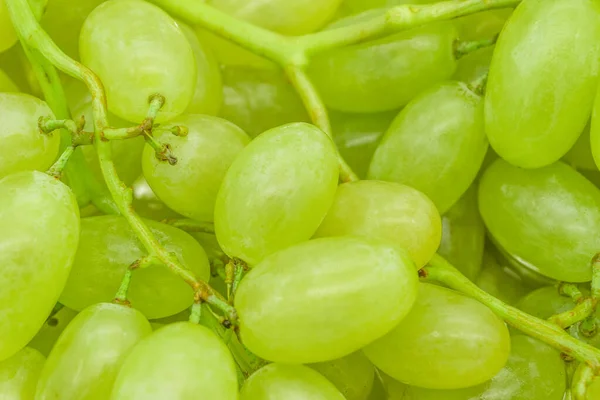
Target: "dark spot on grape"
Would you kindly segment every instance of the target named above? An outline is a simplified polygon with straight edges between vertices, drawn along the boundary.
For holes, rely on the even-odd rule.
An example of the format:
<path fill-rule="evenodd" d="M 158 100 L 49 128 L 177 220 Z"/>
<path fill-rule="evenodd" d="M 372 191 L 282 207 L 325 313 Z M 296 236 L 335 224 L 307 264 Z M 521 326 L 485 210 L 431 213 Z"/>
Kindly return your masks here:
<path fill-rule="evenodd" d="M 47 324 L 52 327 L 53 327 L 57 326 L 59 322 L 58 319 L 53 317 L 47 320 Z"/>

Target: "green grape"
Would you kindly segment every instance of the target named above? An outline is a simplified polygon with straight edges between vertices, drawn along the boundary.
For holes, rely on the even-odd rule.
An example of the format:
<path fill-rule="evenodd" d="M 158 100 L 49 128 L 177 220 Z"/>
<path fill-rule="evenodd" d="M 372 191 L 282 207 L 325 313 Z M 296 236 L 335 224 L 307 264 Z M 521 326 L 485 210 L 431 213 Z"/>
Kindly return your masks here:
<path fill-rule="evenodd" d="M 20 92 L 19 88 L 17 86 L 7 74 L 1 68 L 0 70 L 0 93 L 15 92 Z"/>
<path fill-rule="evenodd" d="M 526 260 L 508 252 L 497 244 L 492 237 L 488 233 L 488 238 L 490 239 L 489 243 L 494 244 L 490 251 L 493 251 L 495 257 L 501 265 L 504 265 L 513 272 L 524 282 L 533 288 L 549 285 L 553 285 L 557 283 L 557 281 L 539 273 L 534 265 L 526 261 Z"/>
<path fill-rule="evenodd" d="M 177 125 L 182 125 L 188 128 L 188 136 L 178 137 L 166 131 L 157 134 L 156 139 L 161 143 L 170 146 L 178 161 L 176 165 L 171 165 L 156 158 L 155 151 L 150 145 L 146 145 L 142 159 L 142 164 L 145 177 L 154 192 L 169 207 L 184 216 L 200 221 L 212 221 L 214 217 L 214 207 L 218 191 L 228 169 L 236 157 L 251 140 L 240 128 L 221 118 L 193 114 L 180 117 L 171 122 Z"/>
<path fill-rule="evenodd" d="M 187 322 L 180 322 L 163 327 L 144 339 L 133 348 L 122 365 L 113 389 L 110 400 L 194 400 L 199 398 L 225 400 L 238 400 L 236 368 L 227 346 L 207 328 Z"/>
<path fill-rule="evenodd" d="M 482 176 L 479 189 L 479 208 L 487 228 L 496 243 L 507 253 L 540 274 L 554 279 L 571 282 L 585 282 L 591 280 L 591 259 L 598 251 L 598 242 L 600 238 L 600 190 L 576 171 L 562 162 L 558 162 L 540 169 L 528 170 L 515 167 L 502 160 L 496 160 Z"/>
<path fill-rule="evenodd" d="M 36 350 L 28 347 L 25 347 L 13 356 L 5 360 L 0 362 L 0 398 L 4 400 L 34 400 L 37 382 L 46 358 Z"/>
<path fill-rule="evenodd" d="M 484 39 L 490 39 L 499 34 L 506 22 L 512 14 L 513 9 L 508 8 L 504 9 L 483 11 L 456 19 L 459 36 L 462 41 L 474 41 Z"/>
<path fill-rule="evenodd" d="M 132 187 L 134 196 L 133 201 L 133 207 L 140 216 L 144 218 L 160 221 L 167 219 L 177 219 L 182 217 L 174 211 L 168 208 L 154 193 L 143 176 L 141 176 L 133 183 Z"/>
<path fill-rule="evenodd" d="M 591 148 L 590 137 L 590 125 L 589 122 L 571 149 L 567 152 L 563 158 L 563 161 L 575 168 L 585 170 L 598 171 L 598 168 L 595 163 Z"/>
<path fill-rule="evenodd" d="M 321 0 L 317 1 L 309 0 L 208 0 L 207 3 L 214 7 L 243 20 L 267 29 L 287 35 L 303 35 L 317 30 L 327 23 L 329 19 L 333 17 L 342 0 Z"/>
<path fill-rule="evenodd" d="M 494 49 L 493 45 L 475 51 L 466 55 L 459 60 L 457 64 L 457 68 L 453 76 L 455 80 L 467 83 L 471 83 L 484 76 L 488 73 L 490 64 Z"/>
<path fill-rule="evenodd" d="M 369 169 L 369 178 L 401 183 L 411 186 L 427 195 L 436 205 L 442 215 L 459 200 L 475 179 L 485 156 L 488 146 L 483 127 L 482 99 L 461 82 L 447 82 L 435 86 L 416 97 L 398 115 L 382 139 L 375 153 Z"/>
<path fill-rule="evenodd" d="M 597 95 L 594 103 L 590 129 L 590 145 L 592 156 L 595 162 L 596 168 L 592 168 L 597 171 L 600 167 L 596 167 L 600 164 L 600 99 Z M 582 147 L 585 148 L 585 146 L 576 146 L 579 144 L 577 142 L 572 150 L 579 148 L 579 153 L 587 153 L 587 149 L 583 151 Z M 585 129 L 581 136 L 587 136 Z M 586 159 L 586 156 L 581 155 L 581 159 Z M 588 164 L 586 162 L 586 167 Z"/>
<path fill-rule="evenodd" d="M 350 354 L 390 331 L 409 311 L 417 295 L 417 276 L 414 265 L 405 252 L 383 242 L 347 236 L 312 240 L 280 251 L 270 256 L 252 269 L 240 284 L 234 301 L 240 318 L 240 331 L 242 340 L 248 349 L 260 357 L 274 362 L 295 363 L 312 363 L 332 360 Z"/>
<path fill-rule="evenodd" d="M 397 111 L 370 114 L 356 114 L 333 112 L 330 113 L 331 124 L 332 128 L 334 141 L 340 153 L 344 159 L 356 174 L 362 179 L 366 177 L 368 168 L 376 148 L 381 138 L 397 114 Z"/>
<path fill-rule="evenodd" d="M 80 310 L 93 304 L 112 300 L 120 285 L 126 269 L 134 262 L 147 255 L 147 252 L 125 219 L 119 216 L 101 216 L 82 219 L 80 240 L 72 270 L 60 300 L 62 304 L 75 310 Z M 175 314 L 189 307 L 193 302 L 193 291 L 183 280 L 162 265 L 153 265 L 134 271 L 128 293 L 128 298 L 133 306 L 149 318 L 160 318 Z M 144 223 L 148 226 L 159 242 L 167 251 L 175 253 L 180 262 L 200 279 L 207 280 L 210 275 L 210 269 L 205 252 L 191 236 L 175 227 L 145 219 Z"/>
<path fill-rule="evenodd" d="M 223 71 L 224 99 L 220 114 L 221 117 L 236 124 L 253 138 L 267 130 L 292 122 L 308 122 L 309 118 L 304 105 L 293 87 L 280 70 L 269 70 L 244 67 L 225 67 Z"/>
<path fill-rule="evenodd" d="M 17 34 L 14 28 L 9 15 L 5 0 L 0 0 L 0 53 L 5 51 L 14 45 L 18 40 Z M 29 0 L 28 3 L 36 17 L 39 20 L 43 13 L 46 6 L 47 0 Z"/>
<path fill-rule="evenodd" d="M 270 254 L 289 246 L 309 239 L 315 232 L 333 202 L 338 180 L 338 167 L 334 145 L 324 133 L 314 126 L 303 123 L 287 124 L 267 131 L 251 142 L 236 158 L 226 174 L 217 197 L 215 209 L 215 231 L 220 245 L 227 255 L 239 258 L 253 266 Z"/>
<path fill-rule="evenodd" d="M 37 388 L 36 400 L 62 399 L 101 400 L 108 399 L 121 364 L 132 347 L 151 332 L 150 324 L 140 312 L 134 309 L 120 305 L 107 303 L 100 303 L 89 307 L 80 312 L 64 331 L 51 352 L 42 371 Z"/>
<path fill-rule="evenodd" d="M 349 14 L 356 14 L 370 9 L 379 8 L 390 7 L 407 4 L 416 5 L 426 4 L 438 2 L 440 0 L 344 0 L 342 4 L 342 8 L 345 8 Z"/>
<path fill-rule="evenodd" d="M 48 4 L 45 12 L 40 21 L 42 27 L 63 52 L 75 60 L 79 60 L 79 34 L 86 18 L 94 9 L 107 0 L 79 0 L 75 1 L 69 0 L 48 0 Z"/>
<path fill-rule="evenodd" d="M 308 365 L 321 374 L 337 387 L 337 388 L 344 396 L 345 400 L 367 400 L 368 397 L 372 390 L 375 377 L 375 369 L 373 365 L 362 352 L 358 351 L 342 358 L 326 362 Z"/>
<path fill-rule="evenodd" d="M 381 17 L 387 12 L 387 8 L 375 8 L 371 9 L 355 14 L 350 15 L 334 21 L 326 26 L 323 30 L 328 30 L 355 25 L 355 24 L 360 23 L 366 22 L 374 18 Z"/>
<path fill-rule="evenodd" d="M 56 303 L 69 274 L 78 244 L 79 230 L 79 210 L 74 196 L 68 187 L 53 177 L 37 171 L 29 171 L 10 175 L 0 180 L 0 231 L 2 278 L 0 282 L 0 330 L 2 337 L 0 344 L 0 361 L 10 357 L 26 345 L 40 329 Z"/>
<path fill-rule="evenodd" d="M 456 67 L 456 60 L 454 54 L 454 43 L 457 38 L 456 29 L 450 21 L 426 25 L 376 40 L 336 49 L 317 55 L 310 62 L 307 71 L 321 95 L 326 105 L 336 110 L 348 112 L 377 112 L 397 109 L 405 105 L 420 92 L 451 77 Z M 373 68 L 374 64 L 386 68 Z"/>
<path fill-rule="evenodd" d="M 433 203 L 422 193 L 408 186 L 387 182 L 369 180 L 343 184 L 339 186 L 332 206 L 316 233 L 314 237 L 342 236 L 346 235 L 363 236 L 385 240 L 405 250 L 413 261 L 417 269 L 423 267 L 435 253 L 440 243 L 442 232 L 441 218 Z"/>
<path fill-rule="evenodd" d="M 2 143 L 0 150 L 0 179 L 15 172 L 48 169 L 58 155 L 60 140 L 58 132 L 47 135 L 41 133 L 38 126 L 38 120 L 43 117 L 54 118 L 53 113 L 45 102 L 27 94 L 19 93 L 0 93 L 0 139 Z"/>
<path fill-rule="evenodd" d="M 293 399 L 330 400 L 343 400 L 347 399 L 333 384 L 320 374 L 309 368 L 301 365 L 269 364 L 254 373 L 247 379 L 242 388 L 240 395 L 240 400 L 270 400 Z"/>
<path fill-rule="evenodd" d="M 194 30 L 181 22 L 180 27 L 190 44 L 195 58 L 197 73 L 197 80 L 194 94 L 190 103 L 185 112 L 188 114 L 196 114 L 217 115 L 221 107 L 223 99 L 223 88 L 221 74 L 218 63 L 210 48 L 201 41 Z"/>
<path fill-rule="evenodd" d="M 500 371 L 508 359 L 510 346 L 508 329 L 502 320 L 481 303 L 448 289 L 434 285 L 421 283 L 416 301 L 409 313 L 390 333 L 364 348 L 365 355 L 381 370 L 395 379 L 408 384 L 433 389 L 457 389 L 476 385 L 487 381 Z"/>
<path fill-rule="evenodd" d="M 482 261 L 485 239 L 485 228 L 478 209 L 477 202 L 477 192 L 476 187 L 474 184 L 450 210 L 442 216 L 442 232 L 441 241 L 438 252 L 472 281 L 476 279 L 482 268 Z"/>
<path fill-rule="evenodd" d="M 77 314 L 77 312 L 66 307 L 62 307 L 56 314 L 46 320 L 44 324 L 33 339 L 29 342 L 28 346 L 37 350 L 45 356 L 47 357 L 51 351 L 59 337 L 68 325 Z"/>
<path fill-rule="evenodd" d="M 600 5 L 591 0 L 526 0 L 518 6 L 501 33 L 492 58 L 485 99 L 485 128 L 491 145 L 500 156 L 512 164 L 526 168 L 536 168 L 551 164 L 563 156 L 575 142 L 589 118 L 596 89 L 600 58 Z"/>
<path fill-rule="evenodd" d="M 141 0 L 109 0 L 93 10 L 84 23 L 80 35 L 80 53 L 82 62 L 93 70 L 103 82 L 106 92 L 109 110 L 123 119 L 140 123 L 146 116 L 151 95 L 159 94 L 165 97 L 166 101 L 158 114 L 158 121 L 169 120 L 184 112 L 191 102 L 196 86 L 197 74 L 193 51 L 183 32 L 175 21 L 158 7 Z"/>
<path fill-rule="evenodd" d="M 486 251 L 483 255 L 483 259 L 481 271 L 474 281 L 480 288 L 497 298 L 510 305 L 516 304 L 529 290 L 529 285 L 513 270 L 503 264 L 499 264 L 493 255 Z"/>

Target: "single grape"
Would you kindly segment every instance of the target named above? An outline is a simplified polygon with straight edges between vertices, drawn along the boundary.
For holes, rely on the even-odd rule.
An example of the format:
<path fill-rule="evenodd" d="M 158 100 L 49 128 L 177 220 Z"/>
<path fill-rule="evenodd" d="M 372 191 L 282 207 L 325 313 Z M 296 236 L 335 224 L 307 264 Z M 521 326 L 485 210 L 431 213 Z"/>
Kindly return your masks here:
<path fill-rule="evenodd" d="M 71 273 L 61 297 L 61 303 L 75 310 L 81 310 L 95 303 L 111 301 L 119 287 L 127 268 L 134 262 L 148 254 L 125 219 L 119 216 L 100 216 L 82 219 L 79 245 Z M 152 265 L 145 268 L 135 270 L 129 287 L 128 298 L 133 306 L 149 318 L 160 318 L 175 314 L 189 307 L 193 302 L 193 291 L 182 279 L 162 265 Z M 193 238 L 183 231 L 155 221 L 145 220 L 144 222 L 150 229 L 162 246 L 176 255 L 180 262 L 200 279 L 207 280 L 210 275 L 208 260 L 204 251 Z"/>
<path fill-rule="evenodd" d="M 499 155 L 512 164 L 526 168 L 536 168 L 551 164 L 561 158 L 575 142 L 588 120 L 595 94 L 600 60 L 600 5 L 593 1 L 585 0 L 529 0 L 521 3 L 508 21 L 500 36 L 492 57 L 485 99 L 485 128 L 491 145 Z"/>
<path fill-rule="evenodd" d="M 321 95 L 326 105 L 336 110 L 348 112 L 377 112 L 397 109 L 405 105 L 420 92 L 451 77 L 456 67 L 456 60 L 454 54 L 454 43 L 457 38 L 457 31 L 451 22 L 441 22 L 418 27 L 401 33 L 367 42 L 335 49 L 319 54 L 312 58 L 307 71 Z M 386 68 L 373 68 L 374 65 Z"/>
<path fill-rule="evenodd" d="M 37 171 L 15 173 L 0 180 L 0 231 L 2 278 L 0 282 L 0 331 L 2 335 L 0 342 L 0 360 L 4 360 L 16 353 L 28 343 L 40 329 L 56 303 L 68 277 L 78 245 L 79 231 L 79 211 L 75 197 L 68 187 L 53 177 Z"/>
<path fill-rule="evenodd" d="M 7 75 L 6 72 L 1 69 L 0 70 L 0 93 L 16 92 L 20 92 L 19 88 L 17 86 L 13 81 L 10 76 Z"/>
<path fill-rule="evenodd" d="M 305 366 L 280 364 L 275 363 L 267 365 L 254 373 L 245 382 L 240 394 L 240 400 L 269 400 L 292 399 L 331 400 L 343 400 L 347 399 L 331 382 L 317 372 Z"/>
<path fill-rule="evenodd" d="M 162 221 L 166 219 L 178 219 L 183 217 L 169 208 L 158 198 L 152 190 L 143 176 L 141 176 L 133 183 L 132 187 L 134 196 L 133 201 L 133 208 L 141 217 L 158 221 Z"/>
<path fill-rule="evenodd" d="M 155 136 L 160 143 L 169 145 L 178 161 L 176 165 L 171 165 L 156 158 L 155 151 L 150 145 L 146 145 L 142 159 L 142 164 L 145 177 L 154 192 L 169 207 L 184 216 L 200 221 L 212 221 L 214 217 L 214 208 L 217 194 L 228 168 L 246 145 L 250 142 L 250 138 L 239 128 L 233 124 L 220 118 L 203 115 L 192 114 L 182 116 L 173 121 L 173 124 L 188 127 L 188 136 L 178 137 L 166 131 Z"/>
<path fill-rule="evenodd" d="M 596 96 L 596 101 L 594 102 L 593 111 L 590 128 L 590 145 L 592 156 L 594 160 L 596 167 L 592 170 L 597 170 L 599 169 L 598 165 L 600 165 L 600 100 L 598 100 L 598 96 Z M 586 147 L 579 145 L 576 143 L 572 150 L 580 149 L 580 155 L 583 151 L 584 155 L 588 150 L 582 150 Z M 588 157 L 581 155 L 581 159 L 584 160 Z M 586 135 L 585 129 L 581 136 Z"/>
<path fill-rule="evenodd" d="M 441 242 L 437 252 L 445 258 L 471 280 L 475 281 L 481 270 L 485 239 L 485 228 L 478 209 L 477 202 L 477 188 L 474 184 L 450 210 L 442 216 L 442 231 Z"/>
<path fill-rule="evenodd" d="M 84 23 L 80 35 L 80 54 L 83 63 L 94 71 L 103 82 L 106 92 L 109 110 L 123 119 L 139 123 L 146 117 L 150 97 L 156 94 L 162 95 L 166 100 L 158 115 L 161 121 L 169 120 L 184 112 L 190 104 L 195 91 L 197 76 L 194 54 L 188 41 L 177 23 L 167 14 L 156 6 L 141 0 L 109 0 L 93 10 Z"/>
<path fill-rule="evenodd" d="M 133 348 L 123 363 L 114 385 L 110 400 L 189 400 L 201 398 L 220 400 L 238 400 L 236 369 L 233 359 L 226 345 L 207 328 L 187 322 L 181 322 L 169 325 L 159 329 L 144 339 Z"/>
<path fill-rule="evenodd" d="M 37 387 L 36 400 L 65 399 L 105 400 L 109 398 L 117 374 L 124 359 L 132 347 L 151 332 L 150 324 L 140 312 L 134 309 L 120 305 L 107 303 L 99 303 L 82 310 L 69 325 L 57 341 L 44 366 Z"/>
<path fill-rule="evenodd" d="M 342 358 L 321 363 L 311 364 L 309 366 L 321 374 L 337 387 L 346 400 L 367 400 L 372 389 L 375 377 L 375 369 L 373 365 L 360 350 Z"/>
<path fill-rule="evenodd" d="M 488 47 L 484 47 L 466 55 L 459 60 L 457 64 L 457 68 L 452 78 L 455 80 L 467 83 L 471 83 L 484 76 L 488 73 L 494 49 L 493 45 Z"/>
<path fill-rule="evenodd" d="M 347 236 L 312 240 L 275 253 L 254 267 L 242 281 L 235 297 L 235 303 L 240 319 L 240 331 L 242 340 L 248 349 L 260 357 L 270 361 L 288 363 L 312 363 L 333 360 L 350 354 L 390 331 L 409 311 L 415 299 L 417 290 L 417 276 L 414 265 L 406 253 L 384 242 Z"/>
<path fill-rule="evenodd" d="M 577 169 L 594 171 L 598 171 L 598 168 L 595 163 L 591 147 L 590 124 L 588 123 L 571 149 L 565 155 L 563 159 L 566 163 Z"/>
<path fill-rule="evenodd" d="M 485 156 L 488 146 L 483 127 L 482 98 L 470 90 L 465 84 L 458 82 L 447 82 L 435 86 L 416 97 L 398 115 L 382 139 L 374 154 L 369 170 L 368 178 L 402 183 L 424 192 L 435 204 L 442 215 L 460 199 L 475 179 Z"/>
<path fill-rule="evenodd" d="M 317 1 L 307 0 L 208 0 L 207 3 L 214 7 L 243 20 L 270 30 L 287 35 L 301 35 L 315 31 L 324 25 L 334 14 L 342 0 L 321 0 Z"/>
<path fill-rule="evenodd" d="M 476 385 L 487 381 L 500 371 L 508 359 L 510 348 L 508 329 L 502 320 L 483 304 L 451 290 L 431 284 L 421 283 L 416 301 L 409 313 L 390 333 L 364 348 L 365 355 L 382 371 L 396 379 L 407 384 L 434 389 L 457 389 Z"/>
<path fill-rule="evenodd" d="M 503 27 L 513 12 L 513 9 L 509 8 L 494 10 L 489 10 L 476 13 L 459 18 L 456 21 L 460 39 L 463 41 L 475 41 L 483 39 L 491 39 L 500 33 Z"/>
<path fill-rule="evenodd" d="M 508 252 L 497 244 L 492 237 L 488 234 L 490 249 L 499 264 L 505 266 L 518 276 L 524 283 L 532 288 L 536 288 L 544 286 L 557 284 L 557 281 L 539 273 L 534 265 L 522 258 Z"/>
<path fill-rule="evenodd" d="M 221 117 L 236 124 L 251 136 L 255 137 L 267 130 L 292 122 L 308 122 L 309 118 L 301 100 L 293 87 L 280 70 L 260 69 L 241 66 L 228 66 L 223 69 L 223 105 L 220 112 Z"/>
<path fill-rule="evenodd" d="M 576 171 L 560 161 L 540 169 L 526 170 L 513 166 L 502 160 L 496 160 L 486 171 L 482 177 L 479 189 L 479 208 L 487 229 L 494 240 L 505 252 L 526 264 L 530 268 L 543 275 L 554 279 L 572 282 L 585 282 L 591 280 L 591 259 L 598 251 L 600 240 L 600 190 Z"/>
<path fill-rule="evenodd" d="M 19 93 L 0 93 L 0 139 L 2 143 L 0 150 L 0 178 L 16 172 L 48 169 L 58 155 L 60 140 L 60 136 L 57 131 L 47 135 L 41 133 L 38 126 L 38 118 L 54 118 L 53 113 L 45 102 L 27 94 Z"/>
<path fill-rule="evenodd" d="M 4 0 L 0 0 L 0 53 L 3 52 L 13 46 L 18 40 L 17 34 L 10 18 L 7 7 Z M 47 0 L 28 0 L 29 5 L 38 20 L 39 20 L 46 6 Z"/>
<path fill-rule="evenodd" d="M 416 268 L 421 268 L 428 262 L 435 253 L 440 243 L 442 232 L 442 226 L 440 216 L 434 204 L 422 193 L 408 186 L 387 182 L 367 180 L 344 184 L 339 186 L 332 206 L 316 233 L 314 237 L 325 237 L 349 235 L 370 237 L 387 241 L 406 251 L 415 264 Z"/>
<path fill-rule="evenodd" d="M 62 307 L 56 314 L 46 320 L 44 324 L 33 339 L 29 342 L 28 346 L 39 351 L 41 353 L 46 357 L 49 355 L 57 340 L 68 325 L 78 313 L 77 312 L 66 307 Z"/>
<path fill-rule="evenodd" d="M 236 158 L 226 174 L 217 197 L 215 209 L 215 231 L 220 245 L 228 256 L 240 258 L 253 266 L 268 255 L 286 247 L 309 239 L 315 232 L 333 202 L 338 180 L 338 167 L 334 145 L 324 133 L 314 126 L 303 123 L 296 123 L 275 128 L 264 133 L 250 143 Z"/>
<path fill-rule="evenodd" d="M 530 286 L 512 269 L 504 264 L 500 264 L 490 252 L 484 251 L 481 271 L 474 281 L 479 287 L 495 297 L 510 305 L 514 305 L 530 290 Z"/>
<path fill-rule="evenodd" d="M 46 358 L 36 350 L 28 347 L 27 346 L 11 357 L 5 360 L 0 362 L 0 398 L 7 400 L 34 400 L 37 382 Z"/>

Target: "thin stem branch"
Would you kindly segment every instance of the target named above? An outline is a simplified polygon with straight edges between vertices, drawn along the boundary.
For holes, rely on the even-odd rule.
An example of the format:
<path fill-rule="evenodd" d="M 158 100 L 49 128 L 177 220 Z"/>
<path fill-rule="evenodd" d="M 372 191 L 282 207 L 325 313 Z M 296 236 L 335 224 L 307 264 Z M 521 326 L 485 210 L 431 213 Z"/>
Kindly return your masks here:
<path fill-rule="evenodd" d="M 561 282 L 558 287 L 559 294 L 565 296 L 569 297 L 576 303 L 580 301 L 584 296 L 582 292 L 576 284 Z"/>
<path fill-rule="evenodd" d="M 113 301 L 118 304 L 124 305 L 128 305 L 130 304 L 127 297 L 128 291 L 133 273 L 133 269 L 130 267 L 128 267 L 125 272 L 123 279 Z"/>
<path fill-rule="evenodd" d="M 73 146 L 68 146 L 63 152 L 59 158 L 49 169 L 46 173 L 56 178 L 56 179 L 60 179 L 65 168 L 69 160 L 74 153 L 75 147 Z"/>
<path fill-rule="evenodd" d="M 482 48 L 491 46 L 495 44 L 498 38 L 498 35 L 496 35 L 492 38 L 488 39 L 484 39 L 476 41 L 460 41 L 455 44 L 455 50 L 454 48 L 455 58 L 459 59 L 473 52 Z"/>
<path fill-rule="evenodd" d="M 590 316 L 595 312 L 596 305 L 596 301 L 591 298 L 587 298 L 578 303 L 573 309 L 553 316 L 547 319 L 548 321 L 555 324 L 564 329 L 565 329 L 578 322 L 586 320 Z"/>
<path fill-rule="evenodd" d="M 571 387 L 571 394 L 573 400 L 587 400 L 587 390 L 589 386 L 593 380 L 595 376 L 594 370 L 591 366 L 587 364 L 582 362 L 577 368 L 573 376 Z"/>

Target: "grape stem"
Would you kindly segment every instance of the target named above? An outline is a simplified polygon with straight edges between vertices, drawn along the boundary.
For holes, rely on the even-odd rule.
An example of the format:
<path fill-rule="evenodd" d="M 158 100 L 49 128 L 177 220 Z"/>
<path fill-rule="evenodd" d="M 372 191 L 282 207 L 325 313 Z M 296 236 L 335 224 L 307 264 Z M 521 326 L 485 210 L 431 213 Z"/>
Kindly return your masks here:
<path fill-rule="evenodd" d="M 559 294 L 569 297 L 576 303 L 580 301 L 584 296 L 579 288 L 576 284 L 561 282 L 558 287 Z"/>
<path fill-rule="evenodd" d="M 548 319 L 548 321 L 555 324 L 564 329 L 569 327 L 581 321 L 585 320 L 592 315 L 595 311 L 597 305 L 597 301 L 590 297 L 589 298 L 581 299 L 578 303 L 573 309 L 553 316 Z"/>
<path fill-rule="evenodd" d="M 68 146 L 63 152 L 59 158 L 49 169 L 46 173 L 51 176 L 57 179 L 61 179 L 64 170 L 70 158 L 73 154 L 76 146 Z"/>
<path fill-rule="evenodd" d="M 150 256 L 158 260 L 192 287 L 197 298 L 214 306 L 221 310 L 228 319 L 227 325 L 235 324 L 237 320 L 237 314 L 234 308 L 217 292 L 205 282 L 199 279 L 190 271 L 181 264 L 177 257 L 167 251 L 158 241 L 140 217 L 134 211 L 132 205 L 132 190 L 126 186 L 119 178 L 112 160 L 110 143 L 102 136 L 104 131 L 108 126 L 106 97 L 102 83 L 96 75 L 86 67 L 70 58 L 57 46 L 40 26 L 28 4 L 27 0 L 5 0 L 9 15 L 24 45 L 41 54 L 50 63 L 69 75 L 84 82 L 90 91 L 92 98 L 92 108 L 94 119 L 95 148 L 97 152 L 101 170 L 110 194 L 120 213 L 127 221 L 136 235 L 148 252 Z M 59 114 L 58 118 L 69 118 Z M 153 105 L 148 112 L 153 113 Z"/>
<path fill-rule="evenodd" d="M 494 45 L 498 39 L 498 35 L 496 35 L 492 38 L 475 41 L 460 41 L 456 42 L 454 50 L 455 59 L 459 59 L 471 53 L 480 49 Z"/>
<path fill-rule="evenodd" d="M 113 302 L 117 304 L 125 305 L 129 306 L 130 304 L 127 298 L 127 295 L 133 273 L 133 268 L 127 268 L 119 288 L 114 298 Z"/>
<path fill-rule="evenodd" d="M 571 395 L 573 400 L 587 400 L 587 389 L 592 382 L 595 377 L 594 371 L 589 365 L 585 363 L 581 363 L 577 368 L 573 376 L 571 387 Z"/>

